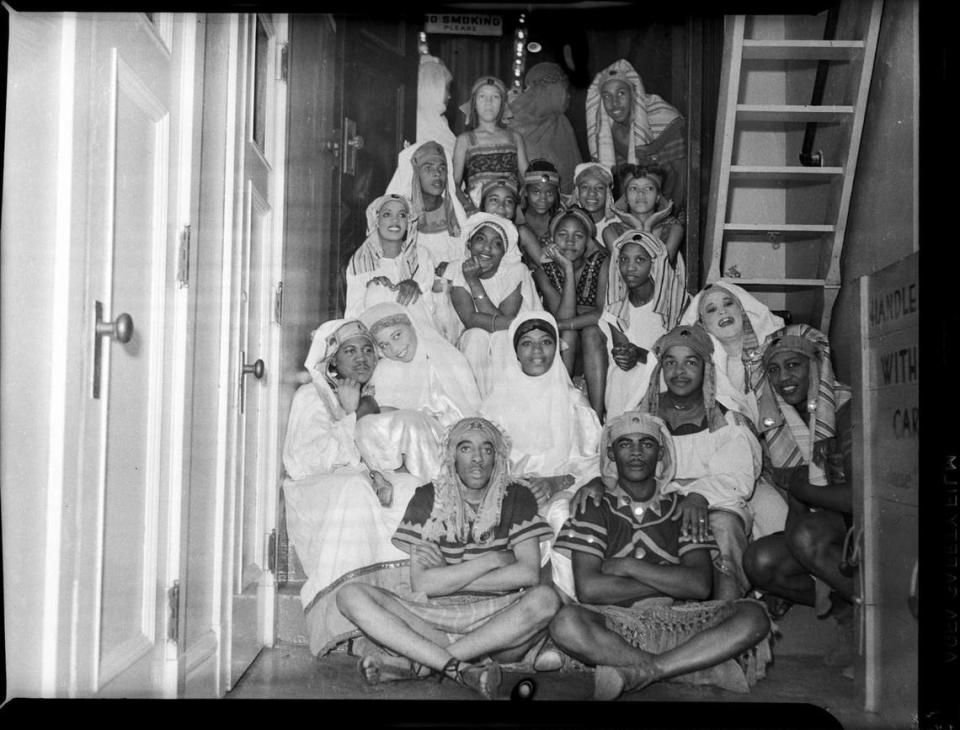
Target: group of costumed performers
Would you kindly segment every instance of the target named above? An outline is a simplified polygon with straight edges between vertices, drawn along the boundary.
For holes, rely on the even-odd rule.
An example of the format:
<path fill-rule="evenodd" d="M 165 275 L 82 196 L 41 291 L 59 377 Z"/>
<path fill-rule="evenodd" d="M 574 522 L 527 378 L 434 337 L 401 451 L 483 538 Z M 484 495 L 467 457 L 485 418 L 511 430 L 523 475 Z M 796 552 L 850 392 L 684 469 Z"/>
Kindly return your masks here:
<path fill-rule="evenodd" d="M 423 56 L 420 65 L 417 141 L 400 152 L 388 189 L 367 207 L 367 232 L 347 264 L 345 313 L 314 330 L 305 364 L 311 379 L 294 393 L 283 450 L 286 530 L 307 577 L 300 592 L 314 654 L 350 650 L 366 683 L 446 677 L 491 698 L 500 694 L 504 668 L 593 672 L 594 698 L 611 699 L 661 680 L 713 685 L 745 693 L 763 675 L 771 656 L 770 625 L 796 603 L 813 606 L 849 634 L 855 602 L 852 577 L 840 568 L 851 523 L 850 389 L 835 381 L 827 336 L 808 325 L 789 324 L 734 281 L 722 278 L 690 297 L 683 254 L 686 157 L 683 116 L 659 96 L 647 93 L 633 66 L 621 59 L 596 74 L 585 101 L 590 160 L 582 162 L 568 118 L 569 81 L 559 64 L 537 63 L 512 101 L 500 79 L 482 75 L 463 107 L 469 130 L 454 136 L 444 118 L 452 77 L 437 57 Z"/>

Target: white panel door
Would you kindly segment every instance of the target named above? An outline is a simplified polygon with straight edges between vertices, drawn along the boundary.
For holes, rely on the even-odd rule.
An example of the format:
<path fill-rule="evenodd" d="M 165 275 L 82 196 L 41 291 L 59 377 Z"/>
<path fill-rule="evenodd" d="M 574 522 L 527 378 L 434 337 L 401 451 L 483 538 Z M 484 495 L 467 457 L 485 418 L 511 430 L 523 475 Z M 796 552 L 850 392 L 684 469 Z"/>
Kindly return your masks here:
<path fill-rule="evenodd" d="M 122 14 L 77 16 L 73 180 L 83 190 L 75 193 L 72 229 L 86 244 L 85 286 L 79 288 L 88 324 L 74 335 L 83 339 L 86 356 L 86 390 L 78 417 L 81 430 L 78 483 L 66 491 L 77 503 L 76 543 L 65 547 L 74 576 L 70 691 L 79 695 L 140 696 L 176 694 L 176 642 L 167 639 L 179 568 L 179 468 L 175 462 L 183 455 L 174 445 L 179 419 L 171 406 L 183 377 L 184 360 L 177 356 L 180 321 L 175 274 L 179 232 L 190 210 L 193 60 L 196 20 L 193 16 Z"/>
<path fill-rule="evenodd" d="M 276 507 L 279 478 L 277 411 L 278 398 L 279 326 L 276 320 L 278 289 L 282 258 L 282 219 L 285 113 L 285 84 L 280 79 L 280 51 L 287 35 L 284 16 L 244 15 L 237 18 L 236 50 L 237 66 L 237 175 L 234 187 L 234 224 L 236 273 L 235 308 L 236 336 L 234 375 L 235 459 L 230 503 L 231 508 L 229 592 L 231 608 L 228 671 L 228 687 L 232 687 L 263 646 L 273 644 L 276 591 L 268 544 L 276 524 Z"/>

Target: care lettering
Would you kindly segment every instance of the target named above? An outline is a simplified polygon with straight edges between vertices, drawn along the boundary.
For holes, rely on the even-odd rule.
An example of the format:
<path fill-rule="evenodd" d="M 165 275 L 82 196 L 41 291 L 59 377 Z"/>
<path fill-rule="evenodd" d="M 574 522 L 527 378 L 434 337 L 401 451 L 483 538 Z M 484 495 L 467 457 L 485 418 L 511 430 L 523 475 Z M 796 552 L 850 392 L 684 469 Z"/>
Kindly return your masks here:
<path fill-rule="evenodd" d="M 895 438 L 901 439 L 917 437 L 919 433 L 919 407 L 905 407 L 895 409 L 893 416 L 893 428 Z"/>

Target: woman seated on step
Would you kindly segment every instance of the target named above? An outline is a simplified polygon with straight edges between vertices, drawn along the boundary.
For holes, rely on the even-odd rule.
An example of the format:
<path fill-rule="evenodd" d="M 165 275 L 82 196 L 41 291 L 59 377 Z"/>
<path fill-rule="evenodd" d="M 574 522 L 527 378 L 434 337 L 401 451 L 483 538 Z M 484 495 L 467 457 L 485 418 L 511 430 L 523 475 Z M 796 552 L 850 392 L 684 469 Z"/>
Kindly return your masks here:
<path fill-rule="evenodd" d="M 543 299 L 544 308 L 555 315 L 563 344 L 561 355 L 564 365 L 571 376 L 581 371 L 584 375 L 589 402 L 602 421 L 604 412 L 604 393 L 603 384 L 607 365 L 602 332 L 597 325 L 603 311 L 608 280 L 609 254 L 605 249 L 596 245 L 594 221 L 585 210 L 577 206 L 572 206 L 557 214 L 550 225 L 551 242 L 544 250 L 546 262 L 534 272 L 534 277 Z"/>
<path fill-rule="evenodd" d="M 569 202 L 569 206 L 579 206 L 588 213 L 595 226 L 594 242 L 597 248 L 605 248 L 603 236 L 606 227 L 620 220 L 614 209 L 613 178 L 610 167 L 596 162 L 584 162 L 575 167 L 573 192 Z M 591 244 L 587 253 L 592 254 L 596 248 Z"/>
<path fill-rule="evenodd" d="M 699 323 L 710 334 L 714 344 L 713 359 L 717 380 L 717 402 L 746 416 L 763 449 L 763 470 L 749 503 L 754 516 L 752 537 L 756 539 L 783 531 L 787 514 L 786 491 L 778 488 L 772 472 L 767 446 L 757 429 L 759 422 L 758 404 L 752 386 L 758 383 L 761 376 L 760 346 L 766 337 L 783 326 L 783 320 L 741 287 L 725 278 L 706 286 L 693 298 L 681 317 L 681 324 Z"/>
<path fill-rule="evenodd" d="M 467 223 L 463 258 L 452 266 L 452 303 L 462 323 L 463 331 L 458 340 L 458 347 L 472 368 L 481 397 L 487 397 L 513 357 L 507 331 L 518 313 L 540 308 L 541 304 L 528 269 L 521 263 L 517 230 L 512 222 L 496 214 L 483 212 L 471 215 Z"/>
<path fill-rule="evenodd" d="M 578 661 L 594 667 L 594 699 L 611 699 L 661 680 L 713 685 L 744 693 L 764 674 L 771 655 L 768 638 L 770 623 L 761 603 L 749 599 L 732 601 L 704 601 L 712 593 L 711 553 L 717 553 L 717 544 L 709 537 L 698 539 L 684 527 L 680 494 L 665 491 L 674 476 L 674 439 L 662 420 L 647 413 L 629 412 L 612 419 L 604 426 L 601 445 L 602 498 L 564 524 L 553 549 L 572 557 L 574 590 L 579 603 L 567 603 L 550 623 L 550 634 L 557 646 Z"/>
<path fill-rule="evenodd" d="M 396 302 L 405 308 L 421 325 L 438 329 L 434 317 L 435 303 L 429 292 L 434 283 L 436 265 L 430 253 L 417 245 L 417 227 L 410 202 L 403 195 L 387 194 L 376 199 L 367 207 L 367 237 L 351 258 L 346 269 L 346 294 L 345 317 L 355 318 L 369 307 L 381 302 Z"/>
<path fill-rule="evenodd" d="M 767 445 L 778 483 L 788 491 L 789 510 L 784 531 L 755 541 L 746 551 L 743 564 L 754 586 L 781 600 L 769 601 L 776 616 L 782 615 L 793 602 L 815 607 L 821 617 L 832 615 L 839 625 L 841 641 L 838 651 L 831 654 L 827 663 L 842 665 L 852 662 L 854 581 L 853 570 L 845 571 L 845 542 L 852 526 L 852 473 L 851 390 L 835 380 L 827 336 L 807 324 L 792 324 L 769 335 L 761 348 L 763 371 L 757 388 L 760 410 L 760 428 Z"/>
<path fill-rule="evenodd" d="M 449 298 L 450 274 L 448 270 L 450 263 L 460 258 L 461 238 L 467 215 L 456 193 L 452 168 L 446 152 L 439 142 L 429 140 L 406 147 L 399 153 L 397 167 L 385 193 L 404 195 L 411 203 L 411 218 L 416 220 L 418 250 L 427 252 L 433 258 L 435 279 L 427 297 L 433 300 L 435 318 L 442 334 L 449 342 L 455 342 L 460 330 L 460 324 Z"/>
<path fill-rule="evenodd" d="M 620 197 L 615 201 L 613 208 L 620 221 L 612 223 L 603 231 L 604 244 L 609 248 L 617 237 L 629 229 L 637 229 L 652 234 L 664 244 L 668 253 L 670 263 L 682 285 L 686 277 L 685 263 L 680 248 L 684 238 L 684 227 L 682 222 L 672 214 L 674 204 L 661 194 L 666 172 L 660 167 L 643 167 L 631 164 L 623 164 L 613 169 L 619 180 Z"/>
<path fill-rule="evenodd" d="M 389 541 L 416 487 L 427 480 L 391 469 L 375 470 L 364 462 L 356 442 L 358 424 L 376 414 L 379 406 L 367 386 L 377 366 L 376 345 L 368 330 L 356 320 L 337 319 L 326 322 L 315 331 L 305 365 L 313 380 L 299 387 L 293 398 L 283 449 L 283 462 L 288 476 L 283 483 L 287 531 L 308 578 L 300 592 L 305 609 L 317 595 L 342 576 L 370 564 L 404 557 Z"/>
<path fill-rule="evenodd" d="M 445 437 L 443 467 L 437 478 L 417 490 L 392 540 L 396 546 L 410 553 L 408 589 L 390 590 L 360 582 L 343 585 L 335 598 L 340 611 L 370 639 L 387 651 L 365 655 L 357 665 L 368 684 L 435 675 L 465 684 L 490 699 L 497 695 L 501 679 L 500 662 L 514 662 L 535 651 L 561 602 L 553 588 L 540 584 L 540 541 L 551 536 L 550 527 L 537 515 L 537 503 L 529 489 L 511 480 L 508 458 L 509 440 L 488 420 L 471 417 L 458 421 Z"/>
<path fill-rule="evenodd" d="M 515 223 L 519 198 L 519 190 L 516 181 L 511 177 L 503 177 L 490 180 L 483 185 L 480 201 L 480 211 L 495 214 Z"/>
<path fill-rule="evenodd" d="M 564 207 L 560 192 L 561 178 L 555 166 L 549 161 L 542 159 L 535 159 L 530 163 L 523 177 L 520 198 L 520 206 L 523 218 L 518 225 L 519 241 L 524 262 L 532 272 L 536 271 L 543 262 L 544 248 L 551 243 L 550 224 L 555 215 Z"/>
<path fill-rule="evenodd" d="M 440 444 L 445 430 L 463 416 L 476 414 L 480 399 L 470 368 L 460 353 L 434 330 L 421 326 L 397 303 L 380 303 L 364 311 L 359 319 L 371 334 L 382 357 L 370 382 L 379 404 L 380 413 L 364 419 L 357 427 L 357 443 L 366 463 L 377 469 L 396 469 L 401 467 L 422 478 L 422 483 L 433 478 L 440 466 Z M 413 421 L 417 428 L 407 427 Z"/>

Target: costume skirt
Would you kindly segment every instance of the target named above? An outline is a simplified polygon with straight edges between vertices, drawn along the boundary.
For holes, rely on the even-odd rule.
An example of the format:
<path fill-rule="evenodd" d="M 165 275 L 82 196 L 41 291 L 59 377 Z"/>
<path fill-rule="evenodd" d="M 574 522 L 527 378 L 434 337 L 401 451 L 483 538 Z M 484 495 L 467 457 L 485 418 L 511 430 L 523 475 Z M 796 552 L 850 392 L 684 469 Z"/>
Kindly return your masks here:
<path fill-rule="evenodd" d="M 671 603 L 671 599 L 654 598 L 639 602 L 628 608 L 606 605 L 583 605 L 583 607 L 603 615 L 607 628 L 617 633 L 632 646 L 653 654 L 660 654 L 675 648 L 701 632 L 718 624 L 734 614 L 739 604 L 748 602 L 763 606 L 760 602 L 748 599 L 733 601 L 714 601 Z M 666 681 L 697 685 L 711 685 L 738 692 L 749 692 L 749 688 L 765 676 L 767 664 L 772 660 L 769 632 L 758 644 L 738 656 L 711 667 L 672 677 Z M 576 668 L 586 668 L 574 659 L 570 663 Z"/>

